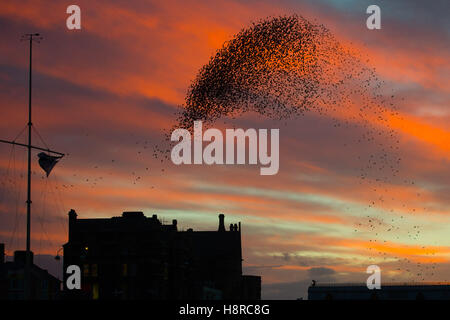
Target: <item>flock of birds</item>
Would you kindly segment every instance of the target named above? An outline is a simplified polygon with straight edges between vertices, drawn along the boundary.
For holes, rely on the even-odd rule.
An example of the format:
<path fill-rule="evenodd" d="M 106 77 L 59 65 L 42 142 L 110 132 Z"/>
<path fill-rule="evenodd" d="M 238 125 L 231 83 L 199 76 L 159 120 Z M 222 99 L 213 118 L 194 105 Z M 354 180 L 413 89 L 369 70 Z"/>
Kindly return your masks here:
<path fill-rule="evenodd" d="M 240 32 L 222 46 L 200 70 L 188 90 L 185 102 L 177 116 L 177 128 L 185 128 L 192 131 L 194 120 L 202 120 L 206 127 L 222 119 L 233 119 L 247 112 L 252 112 L 272 120 L 294 119 L 310 113 L 332 119 L 332 126 L 338 129 L 352 129 L 360 134 L 349 141 L 341 141 L 343 147 L 359 151 L 356 158 L 359 168 L 359 183 L 371 191 L 372 199 L 365 209 L 368 213 L 355 224 L 355 232 L 369 232 L 373 238 L 370 242 L 384 244 L 387 248 L 390 242 L 384 238 L 388 233 L 393 241 L 406 235 L 411 240 L 418 240 L 421 234 L 421 226 L 405 223 L 406 218 L 426 208 L 410 208 L 396 199 L 389 186 L 412 186 L 415 182 L 405 177 L 408 173 L 400 172 L 402 159 L 400 155 L 398 134 L 389 124 L 390 117 L 401 117 L 395 104 L 395 95 L 386 93 L 385 83 L 379 79 L 375 69 L 369 66 L 369 60 L 363 59 L 361 53 L 350 46 L 342 45 L 323 25 L 315 24 L 297 15 L 268 18 L 254 23 Z M 435 265 L 416 263 L 399 255 L 391 254 L 378 245 L 376 250 L 370 245 L 372 258 L 384 261 L 392 259 L 406 265 L 401 268 L 411 277 L 421 280 L 434 274 Z M 431 256 L 435 253 L 431 250 L 424 255 Z M 390 214 L 380 213 L 377 209 Z M 393 206 L 400 207 L 394 211 Z"/>

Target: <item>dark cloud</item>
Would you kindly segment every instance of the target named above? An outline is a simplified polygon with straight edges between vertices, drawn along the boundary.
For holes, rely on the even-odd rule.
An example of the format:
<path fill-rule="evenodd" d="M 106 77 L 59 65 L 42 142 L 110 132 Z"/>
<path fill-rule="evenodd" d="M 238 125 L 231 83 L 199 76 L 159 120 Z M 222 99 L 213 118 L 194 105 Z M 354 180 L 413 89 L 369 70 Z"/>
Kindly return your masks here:
<path fill-rule="evenodd" d="M 317 278 L 329 278 L 335 275 L 336 273 L 336 271 L 330 268 L 322 267 L 315 267 L 308 269 L 308 275 L 312 278 L 316 279 Z"/>

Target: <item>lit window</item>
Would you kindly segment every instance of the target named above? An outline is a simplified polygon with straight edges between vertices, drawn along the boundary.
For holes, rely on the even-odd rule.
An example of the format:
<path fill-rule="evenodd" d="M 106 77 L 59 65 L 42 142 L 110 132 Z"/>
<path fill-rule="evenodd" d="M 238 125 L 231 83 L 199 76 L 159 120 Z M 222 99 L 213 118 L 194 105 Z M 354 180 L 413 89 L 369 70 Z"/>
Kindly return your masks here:
<path fill-rule="evenodd" d="M 92 290 L 92 296 L 93 300 L 97 300 L 99 297 L 99 287 L 98 283 L 94 283 Z"/>

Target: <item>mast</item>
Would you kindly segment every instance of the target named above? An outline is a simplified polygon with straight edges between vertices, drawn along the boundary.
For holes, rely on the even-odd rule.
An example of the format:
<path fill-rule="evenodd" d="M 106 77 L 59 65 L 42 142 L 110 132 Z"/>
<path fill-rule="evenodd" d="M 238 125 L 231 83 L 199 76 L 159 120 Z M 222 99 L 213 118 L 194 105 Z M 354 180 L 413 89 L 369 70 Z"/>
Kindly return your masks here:
<path fill-rule="evenodd" d="M 31 202 L 31 151 L 32 149 L 45 151 L 49 153 L 59 154 L 61 157 L 65 154 L 55 151 L 35 146 L 32 145 L 32 44 L 34 40 L 39 43 L 42 38 L 38 32 L 33 34 L 26 34 L 22 37 L 22 41 L 29 40 L 29 88 L 28 111 L 28 143 L 26 144 L 19 143 L 15 141 L 9 141 L 0 139 L 0 143 L 22 146 L 27 148 L 28 154 L 27 181 L 27 217 L 26 254 L 24 288 L 24 297 L 27 301 L 31 299 L 32 284 L 31 273 Z"/>
<path fill-rule="evenodd" d="M 28 151 L 27 188 L 27 218 L 26 251 L 25 279 L 24 286 L 25 299 L 31 299 L 31 250 L 30 246 L 31 224 L 31 151 L 32 147 L 31 143 L 32 135 L 32 50 L 33 36 L 39 37 L 38 33 L 34 34 L 27 34 L 26 36 L 29 40 L 29 85 L 28 128 L 28 143 L 27 147 Z"/>
<path fill-rule="evenodd" d="M 32 143 L 32 44 L 34 40 L 39 42 L 42 38 L 38 32 L 33 34 L 28 34 L 24 35 L 23 40 L 29 40 L 29 76 L 28 123 L 28 142 L 27 146 L 28 152 L 27 181 L 27 213 L 26 246 L 26 259 L 25 270 L 24 293 L 24 298 L 27 300 L 31 299 L 31 291 L 32 287 L 31 274 L 31 202 L 31 151 L 33 147 L 31 143 Z"/>

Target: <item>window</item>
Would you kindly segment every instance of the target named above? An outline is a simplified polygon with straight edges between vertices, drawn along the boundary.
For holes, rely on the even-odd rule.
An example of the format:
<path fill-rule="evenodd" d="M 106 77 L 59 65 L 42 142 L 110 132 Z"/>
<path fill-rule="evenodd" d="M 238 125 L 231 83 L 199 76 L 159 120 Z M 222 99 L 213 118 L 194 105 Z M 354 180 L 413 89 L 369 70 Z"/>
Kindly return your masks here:
<path fill-rule="evenodd" d="M 99 287 L 98 283 L 94 283 L 92 289 L 92 296 L 93 300 L 97 300 L 99 297 Z"/>
<path fill-rule="evenodd" d="M 89 276 L 89 264 L 84 264 L 83 269 L 83 275 L 85 276 Z"/>

